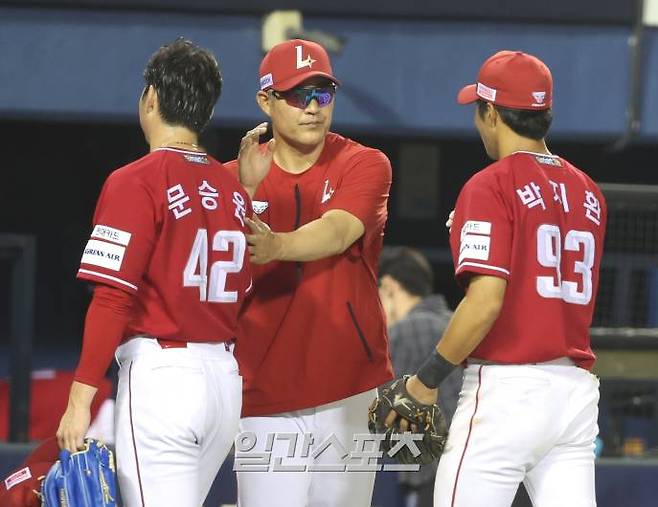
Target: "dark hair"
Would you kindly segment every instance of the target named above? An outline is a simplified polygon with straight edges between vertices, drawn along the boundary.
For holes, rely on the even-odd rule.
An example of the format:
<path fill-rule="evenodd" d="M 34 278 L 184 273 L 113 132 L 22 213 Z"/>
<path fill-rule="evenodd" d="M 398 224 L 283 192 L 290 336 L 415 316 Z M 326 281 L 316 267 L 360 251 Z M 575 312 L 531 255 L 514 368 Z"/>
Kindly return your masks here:
<path fill-rule="evenodd" d="M 222 87 L 222 80 L 217 60 L 211 52 L 202 48 L 180 37 L 172 43 L 164 45 L 153 54 L 144 71 L 146 86 L 152 85 L 157 93 L 160 113 L 164 121 L 172 125 L 180 125 L 200 134 L 209 122 Z"/>
<path fill-rule="evenodd" d="M 425 297 L 432 293 L 434 276 L 432 268 L 426 257 L 418 250 L 408 247 L 384 247 L 380 257 L 379 268 L 379 278 L 388 275 L 398 282 L 408 293 L 419 296 Z"/>
<path fill-rule="evenodd" d="M 513 109 L 500 106 L 493 104 L 493 106 L 498 112 L 503 121 L 512 131 L 521 136 L 535 140 L 539 140 L 545 138 L 552 122 L 552 108 L 537 111 L 531 110 Z M 478 115 L 483 118 L 487 109 L 487 102 L 478 98 Z"/>

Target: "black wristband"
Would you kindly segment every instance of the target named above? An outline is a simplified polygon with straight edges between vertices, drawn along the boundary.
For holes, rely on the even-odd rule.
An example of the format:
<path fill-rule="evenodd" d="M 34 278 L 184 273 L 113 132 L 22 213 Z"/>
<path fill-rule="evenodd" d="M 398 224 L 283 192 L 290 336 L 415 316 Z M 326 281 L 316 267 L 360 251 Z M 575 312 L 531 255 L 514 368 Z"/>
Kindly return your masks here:
<path fill-rule="evenodd" d="M 433 353 L 428 357 L 418 370 L 416 375 L 421 382 L 427 387 L 432 389 L 437 388 L 440 383 L 453 371 L 456 366 L 447 360 L 435 349 L 434 349 Z"/>

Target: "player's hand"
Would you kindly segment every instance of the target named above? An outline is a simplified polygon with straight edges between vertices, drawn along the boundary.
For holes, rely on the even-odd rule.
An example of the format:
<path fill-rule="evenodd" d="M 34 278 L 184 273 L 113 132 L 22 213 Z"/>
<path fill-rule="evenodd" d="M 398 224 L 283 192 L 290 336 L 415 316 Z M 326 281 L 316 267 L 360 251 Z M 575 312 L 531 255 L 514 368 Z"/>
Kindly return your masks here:
<path fill-rule="evenodd" d="M 446 222 L 446 226 L 448 229 L 450 233 L 451 231 L 452 225 L 454 220 L 455 210 L 453 209 L 449 214 L 448 218 Z"/>
<path fill-rule="evenodd" d="M 84 437 L 90 425 L 91 416 L 89 408 L 81 407 L 76 407 L 69 405 L 66 410 L 60 421 L 59 427 L 56 434 L 59 447 L 67 450 L 73 453 L 84 448 Z"/>
<path fill-rule="evenodd" d="M 265 134 L 267 127 L 267 122 L 263 122 L 245 134 L 241 141 L 238 156 L 238 162 L 239 180 L 252 198 L 260 182 L 265 178 L 269 171 L 271 166 L 275 144 L 275 140 L 271 139 L 265 146 L 265 150 L 259 146 L 259 140 L 261 135 Z"/>
<path fill-rule="evenodd" d="M 281 236 L 271 231 L 270 227 L 254 215 L 253 219 L 246 218 L 246 221 L 251 230 L 251 234 L 247 234 L 246 238 L 249 245 L 250 257 L 252 263 L 259 264 L 265 264 L 277 259 L 281 250 Z"/>
<path fill-rule="evenodd" d="M 431 405 L 436 403 L 438 396 L 438 389 L 431 389 L 426 386 L 414 375 L 409 378 L 406 383 L 406 390 L 413 399 L 420 403 L 427 405 Z M 406 419 L 399 417 L 395 411 L 391 410 L 388 415 L 385 421 L 385 426 L 389 427 L 396 424 L 396 419 L 400 419 L 397 424 L 402 432 L 411 430 L 413 432 L 417 431 L 416 425 L 410 423 Z"/>
<path fill-rule="evenodd" d="M 71 452 L 75 452 L 84 448 L 84 437 L 90 425 L 91 417 L 91 404 L 97 390 L 97 388 L 75 381 L 71 385 L 68 403 L 66 410 L 60 421 L 59 427 L 56 434 L 58 444 L 61 449 L 66 449 Z"/>
<path fill-rule="evenodd" d="M 427 388 L 417 376 L 413 375 L 407 380 L 406 387 L 407 391 L 414 399 L 423 404 L 428 405 L 436 404 L 438 393 L 438 389 Z"/>

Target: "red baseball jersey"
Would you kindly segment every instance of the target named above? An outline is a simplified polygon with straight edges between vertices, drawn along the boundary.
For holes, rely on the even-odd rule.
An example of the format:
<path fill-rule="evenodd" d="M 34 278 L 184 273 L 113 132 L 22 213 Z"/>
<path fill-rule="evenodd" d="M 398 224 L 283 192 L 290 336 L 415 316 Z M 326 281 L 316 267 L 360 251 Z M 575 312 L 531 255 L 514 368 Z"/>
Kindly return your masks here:
<path fill-rule="evenodd" d="M 103 187 L 94 216 L 94 227 L 82 257 L 78 278 L 106 284 L 136 294 L 133 315 L 124 334 L 126 338 L 141 334 L 172 340 L 203 342 L 215 342 L 233 339 L 236 334 L 238 312 L 251 283 L 251 277 L 245 235 L 246 230 L 245 216 L 251 216 L 251 203 L 248 195 L 232 175 L 219 163 L 203 153 L 161 148 L 111 174 Z"/>
<path fill-rule="evenodd" d="M 528 363 L 548 361 L 560 357 L 570 357 L 580 366 L 590 369 L 595 358 L 590 346 L 589 334 L 598 286 L 607 212 L 604 198 L 597 186 L 588 176 L 560 157 L 526 152 L 517 152 L 494 163 L 472 177 L 463 188 L 457 201 L 450 240 L 457 278 L 463 283 L 470 274 L 501 276 L 508 281 L 502 310 L 495 324 L 477 348 L 471 353 L 471 357 L 503 363 Z"/>
<path fill-rule="evenodd" d="M 311 262 L 274 262 L 254 267 L 254 290 L 246 302 L 239 324 L 240 333 L 236 353 L 244 380 L 243 416 L 272 414 L 317 406 L 345 398 L 375 387 L 392 378 L 384 314 L 378 296 L 377 265 L 382 246 L 391 176 L 390 164 L 385 154 L 329 132 L 323 150 L 316 164 L 302 174 L 289 174 L 275 164 L 257 190 L 253 203 L 255 213 L 276 232 L 290 232 L 334 209 L 342 209 L 360 219 L 365 227 L 365 234 L 342 254 Z M 235 170 L 236 164 L 232 162 L 227 165 Z"/>

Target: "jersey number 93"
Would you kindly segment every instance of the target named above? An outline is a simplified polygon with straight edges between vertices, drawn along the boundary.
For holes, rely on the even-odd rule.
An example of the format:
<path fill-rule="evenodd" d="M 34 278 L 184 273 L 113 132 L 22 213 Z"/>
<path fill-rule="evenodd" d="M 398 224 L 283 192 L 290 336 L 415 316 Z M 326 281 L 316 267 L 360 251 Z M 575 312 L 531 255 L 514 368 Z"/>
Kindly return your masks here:
<path fill-rule="evenodd" d="M 587 305 L 592 299 L 592 269 L 595 257 L 595 242 L 593 234 L 588 231 L 569 230 L 565 236 L 563 245 L 561 230 L 557 225 L 543 224 L 537 229 L 537 259 L 540 265 L 547 268 L 552 268 L 556 270 L 555 276 L 538 276 L 536 282 L 537 293 L 544 298 L 558 298 L 572 304 Z M 573 272 L 581 277 L 581 291 L 578 290 L 578 282 L 563 279 L 561 271 L 561 258 L 563 250 L 577 252 L 582 252 L 582 259 L 574 261 Z"/>

